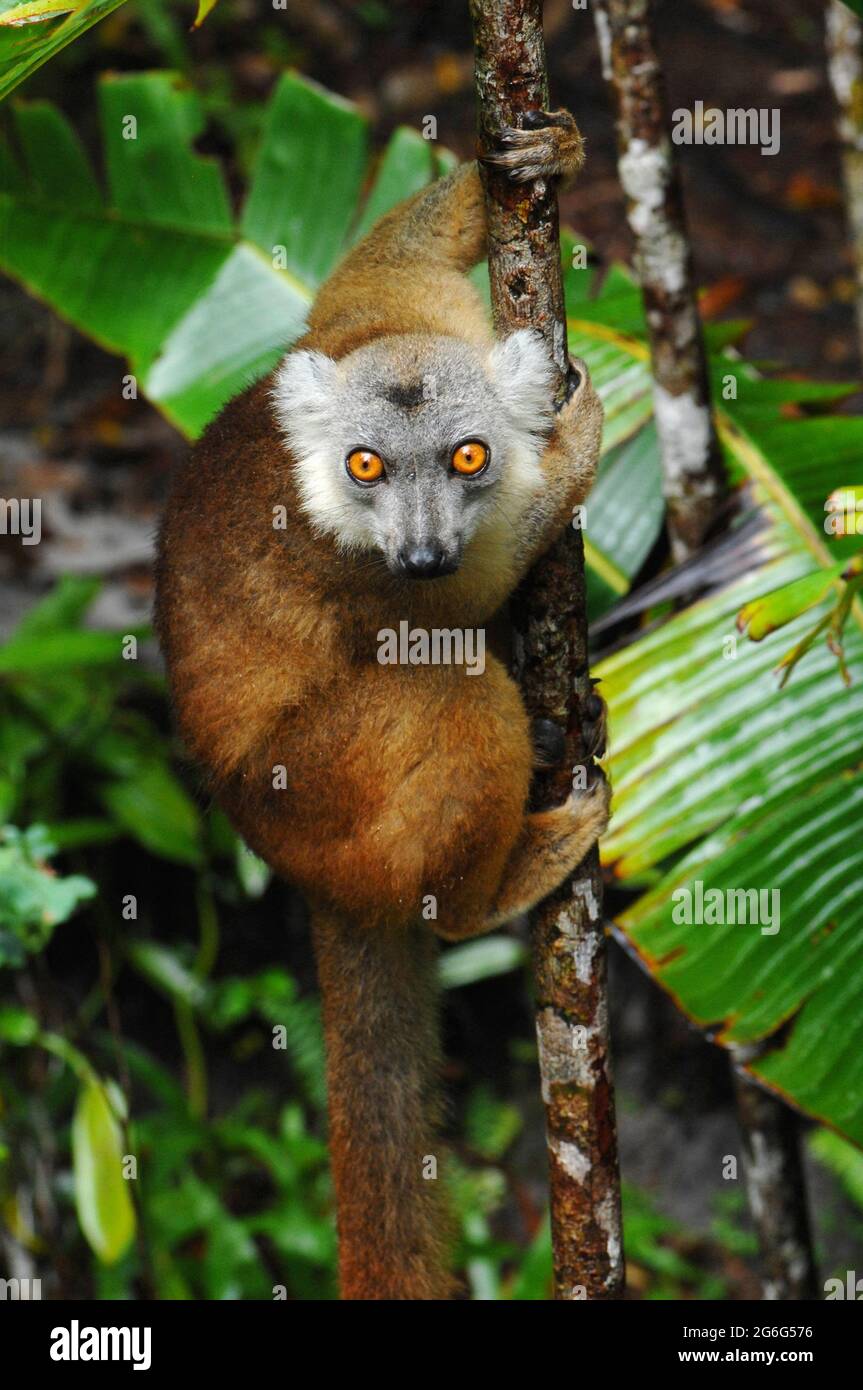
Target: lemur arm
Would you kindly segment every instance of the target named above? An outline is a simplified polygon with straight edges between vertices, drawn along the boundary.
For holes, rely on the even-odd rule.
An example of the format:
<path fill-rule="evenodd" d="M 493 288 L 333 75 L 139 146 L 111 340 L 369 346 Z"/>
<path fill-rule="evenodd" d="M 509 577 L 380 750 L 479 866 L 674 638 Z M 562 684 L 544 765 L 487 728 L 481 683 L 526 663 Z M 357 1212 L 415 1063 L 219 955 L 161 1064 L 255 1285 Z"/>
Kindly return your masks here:
<path fill-rule="evenodd" d="M 486 219 L 484 193 L 477 162 L 470 162 L 425 188 L 384 216 L 358 245 L 350 251 L 321 290 L 309 320 L 311 345 L 338 357 L 370 337 L 390 333 L 430 332 L 452 334 L 477 342 L 488 342 L 489 330 L 484 307 L 465 275 L 486 253 Z M 567 111 L 531 113 L 523 129 L 506 128 L 499 133 L 499 149 L 486 160 L 520 183 L 542 177 L 566 181 L 583 163 L 583 142 L 573 119 Z"/>
<path fill-rule="evenodd" d="M 575 507 L 584 501 L 592 485 L 600 449 L 603 410 L 583 363 L 571 362 L 570 392 L 556 419 L 556 424 L 542 458 L 544 487 L 532 506 L 518 522 L 519 538 L 515 559 L 517 583 L 551 542 L 566 526 L 575 524 Z"/>

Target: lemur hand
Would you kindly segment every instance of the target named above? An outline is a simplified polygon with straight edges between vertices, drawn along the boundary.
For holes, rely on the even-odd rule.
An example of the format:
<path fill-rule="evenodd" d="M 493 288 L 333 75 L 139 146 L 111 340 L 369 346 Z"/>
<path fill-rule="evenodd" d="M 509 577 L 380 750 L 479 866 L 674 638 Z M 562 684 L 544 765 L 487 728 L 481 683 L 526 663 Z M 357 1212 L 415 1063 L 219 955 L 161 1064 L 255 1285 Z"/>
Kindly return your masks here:
<path fill-rule="evenodd" d="M 537 110 L 526 113 L 522 122 L 522 128 L 504 127 L 498 137 L 500 149 L 484 158 L 483 162 L 508 173 L 514 181 L 524 183 L 539 179 L 558 178 L 565 181 L 579 171 L 584 159 L 583 141 L 573 116 L 567 111 L 562 109 L 554 112 Z"/>

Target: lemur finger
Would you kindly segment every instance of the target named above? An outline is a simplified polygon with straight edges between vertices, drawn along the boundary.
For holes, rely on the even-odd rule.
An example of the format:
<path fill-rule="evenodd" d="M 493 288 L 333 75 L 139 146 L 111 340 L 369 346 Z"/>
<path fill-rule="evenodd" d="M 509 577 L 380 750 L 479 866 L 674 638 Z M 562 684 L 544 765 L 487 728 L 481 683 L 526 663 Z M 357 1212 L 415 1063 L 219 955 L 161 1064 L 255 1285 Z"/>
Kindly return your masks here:
<path fill-rule="evenodd" d="M 586 365 L 579 359 L 569 358 L 565 393 L 562 399 L 555 403 L 555 411 L 559 413 L 570 403 L 587 375 Z"/>
<path fill-rule="evenodd" d="M 498 136 L 498 149 L 489 153 L 484 162 L 504 171 L 516 182 L 529 182 L 536 179 L 570 176 L 580 168 L 584 157 L 582 137 L 572 116 L 566 111 L 549 112 L 536 110 L 525 114 L 521 128 L 503 127 Z"/>
<path fill-rule="evenodd" d="M 610 816 L 611 798 L 612 794 L 611 787 L 602 769 L 596 765 L 592 765 L 587 786 L 583 789 L 573 791 L 565 804 L 570 819 L 575 828 L 589 829 L 594 839 L 599 837 L 607 827 Z"/>
<path fill-rule="evenodd" d="M 537 129 L 555 126 L 572 131 L 577 129 L 576 123 L 571 113 L 564 108 L 560 108 L 554 111 L 539 109 L 528 111 L 522 118 L 524 128 Z"/>
<path fill-rule="evenodd" d="M 531 729 L 534 752 L 533 767 L 539 769 L 551 769 L 561 766 L 566 752 L 566 743 L 564 731 L 551 719 L 537 718 L 532 721 Z"/>
<path fill-rule="evenodd" d="M 606 747 L 607 728 L 606 726 L 607 712 L 605 700 L 594 690 L 584 701 L 582 707 L 582 737 L 587 757 L 603 757 Z"/>

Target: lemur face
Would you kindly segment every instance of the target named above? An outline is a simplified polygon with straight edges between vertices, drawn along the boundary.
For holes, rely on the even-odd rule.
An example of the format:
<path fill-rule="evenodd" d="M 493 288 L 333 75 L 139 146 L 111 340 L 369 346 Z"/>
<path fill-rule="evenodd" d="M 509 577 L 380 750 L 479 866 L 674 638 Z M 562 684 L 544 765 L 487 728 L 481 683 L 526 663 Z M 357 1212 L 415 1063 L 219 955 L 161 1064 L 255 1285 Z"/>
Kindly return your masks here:
<path fill-rule="evenodd" d="M 404 336 L 380 339 L 337 362 L 317 352 L 290 353 L 279 370 L 273 395 L 276 414 L 294 457 L 301 504 L 315 531 L 333 536 L 342 551 L 380 554 L 392 576 L 429 580 L 456 571 L 472 538 L 501 515 L 519 514 L 542 487 L 540 457 L 552 423 L 551 366 L 541 338 L 523 329 L 485 353 L 455 338 Z"/>

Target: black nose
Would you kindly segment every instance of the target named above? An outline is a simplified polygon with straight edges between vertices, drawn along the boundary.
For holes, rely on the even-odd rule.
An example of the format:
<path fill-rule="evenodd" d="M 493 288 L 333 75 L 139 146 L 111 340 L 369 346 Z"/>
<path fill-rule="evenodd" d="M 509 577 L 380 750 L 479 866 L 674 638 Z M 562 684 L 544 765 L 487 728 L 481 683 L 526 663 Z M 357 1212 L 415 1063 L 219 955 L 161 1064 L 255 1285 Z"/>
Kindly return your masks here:
<path fill-rule="evenodd" d="M 404 546 L 399 552 L 398 559 L 400 567 L 406 574 L 416 578 L 430 578 L 448 572 L 443 548 L 439 544 L 432 542 Z"/>

